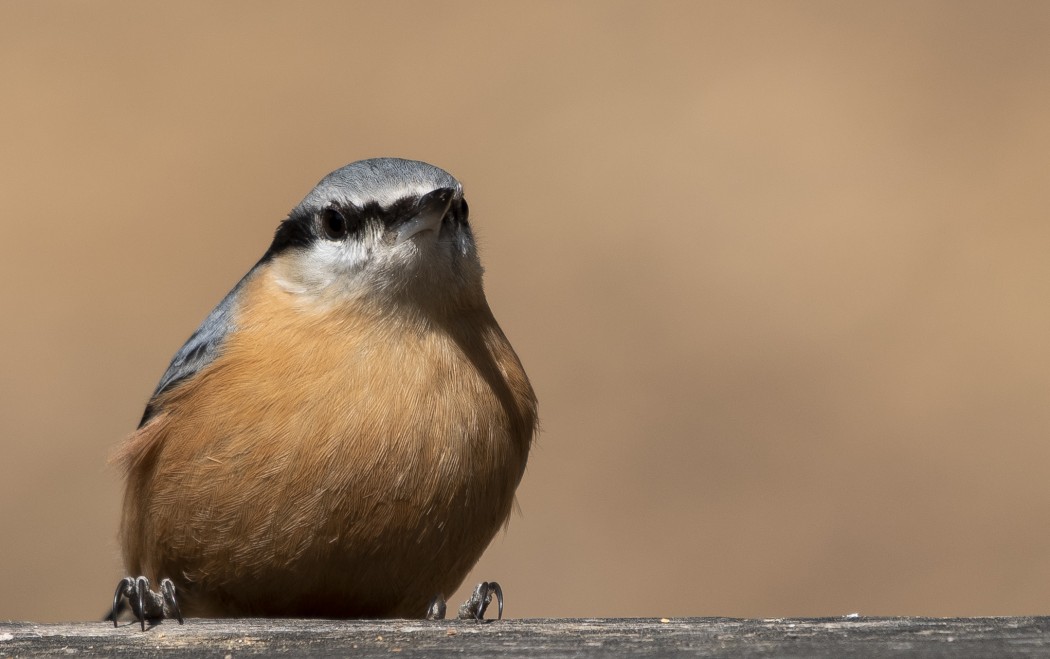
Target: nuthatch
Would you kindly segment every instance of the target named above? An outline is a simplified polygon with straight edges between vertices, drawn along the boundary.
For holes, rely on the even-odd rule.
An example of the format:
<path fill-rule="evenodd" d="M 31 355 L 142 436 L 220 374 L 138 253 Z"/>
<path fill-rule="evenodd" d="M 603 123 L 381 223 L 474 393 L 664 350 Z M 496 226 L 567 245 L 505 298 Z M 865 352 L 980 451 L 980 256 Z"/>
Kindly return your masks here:
<path fill-rule="evenodd" d="M 423 162 L 384 158 L 356 162 L 328 174 L 280 224 L 270 248 L 204 321 L 175 356 L 148 403 L 139 426 L 114 455 L 127 474 L 120 537 L 128 576 L 116 588 L 113 621 L 127 600 L 138 620 L 191 616 L 348 617 L 441 617 L 445 594 L 455 591 L 509 515 L 536 427 L 536 398 L 519 360 L 490 311 L 482 287 L 482 272 L 460 183 L 447 172 Z M 459 615 L 481 618 L 492 594 L 503 597 L 496 583 L 482 583 Z"/>

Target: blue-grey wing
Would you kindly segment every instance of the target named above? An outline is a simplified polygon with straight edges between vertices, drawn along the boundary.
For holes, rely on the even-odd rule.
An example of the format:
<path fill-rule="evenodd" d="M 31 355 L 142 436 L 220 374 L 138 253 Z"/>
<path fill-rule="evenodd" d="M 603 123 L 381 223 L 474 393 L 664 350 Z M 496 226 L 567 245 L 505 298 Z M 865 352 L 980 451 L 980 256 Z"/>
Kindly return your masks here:
<path fill-rule="evenodd" d="M 157 397 L 198 372 L 212 362 L 221 353 L 226 337 L 235 330 L 235 315 L 241 289 L 254 271 L 254 267 L 223 299 L 210 313 L 198 328 L 175 354 L 165 373 L 161 378 L 147 405 L 139 425 L 140 428 L 161 410 L 157 405 Z"/>

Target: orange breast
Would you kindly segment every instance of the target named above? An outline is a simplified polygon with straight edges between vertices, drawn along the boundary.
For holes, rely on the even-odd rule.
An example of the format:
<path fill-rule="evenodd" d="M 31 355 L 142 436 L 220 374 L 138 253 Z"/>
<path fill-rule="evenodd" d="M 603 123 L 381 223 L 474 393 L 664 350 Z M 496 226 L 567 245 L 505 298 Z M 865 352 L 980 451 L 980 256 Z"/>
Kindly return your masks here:
<path fill-rule="evenodd" d="M 185 384 L 163 395 L 158 416 L 129 440 L 124 452 L 129 471 L 122 536 L 129 573 L 174 579 L 189 615 L 420 616 L 432 596 L 455 589 L 509 514 L 535 426 L 535 400 L 523 369 L 486 306 L 444 315 L 408 309 L 378 309 L 368 303 L 304 309 L 263 268 L 246 287 L 243 308 L 219 358 Z"/>

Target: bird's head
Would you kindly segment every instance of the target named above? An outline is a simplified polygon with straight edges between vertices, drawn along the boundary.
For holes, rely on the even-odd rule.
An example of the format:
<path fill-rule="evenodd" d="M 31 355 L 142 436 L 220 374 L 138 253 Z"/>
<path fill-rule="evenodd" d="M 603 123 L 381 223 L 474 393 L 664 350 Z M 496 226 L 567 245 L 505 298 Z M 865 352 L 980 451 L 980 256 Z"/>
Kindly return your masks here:
<path fill-rule="evenodd" d="M 484 303 L 481 280 L 482 272 L 460 182 L 443 170 L 423 162 L 391 158 L 380 158 L 355 162 L 326 175 L 281 224 L 263 261 L 268 262 L 281 286 L 291 294 L 325 305 L 372 300 L 383 304 L 404 303 L 425 307 L 466 308 Z"/>

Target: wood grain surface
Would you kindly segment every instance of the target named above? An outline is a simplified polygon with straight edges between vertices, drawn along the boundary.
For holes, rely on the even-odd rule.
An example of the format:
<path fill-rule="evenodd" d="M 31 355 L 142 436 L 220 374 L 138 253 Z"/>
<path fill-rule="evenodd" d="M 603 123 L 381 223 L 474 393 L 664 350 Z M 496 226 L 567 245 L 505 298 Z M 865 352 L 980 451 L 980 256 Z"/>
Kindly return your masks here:
<path fill-rule="evenodd" d="M 654 657 L 658 656 L 837 657 L 921 656 L 926 657 L 1030 657 L 1050 655 L 1050 617 L 988 618 L 880 618 L 846 617 L 821 619 L 740 619 L 716 618 L 636 619 L 531 619 L 476 623 L 465 621 L 428 622 L 411 620 L 353 621 L 270 619 L 190 619 L 182 626 L 166 622 L 141 632 L 136 624 L 122 624 L 118 629 L 101 622 L 45 624 L 26 622 L 0 622 L 0 657 L 47 656 L 195 656 L 235 657 L 264 655 L 386 657 L 506 656 L 511 657 Z"/>

